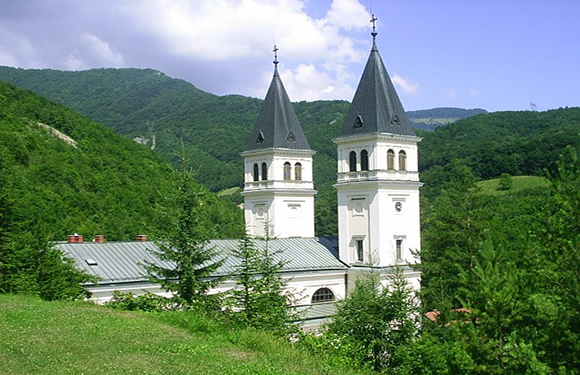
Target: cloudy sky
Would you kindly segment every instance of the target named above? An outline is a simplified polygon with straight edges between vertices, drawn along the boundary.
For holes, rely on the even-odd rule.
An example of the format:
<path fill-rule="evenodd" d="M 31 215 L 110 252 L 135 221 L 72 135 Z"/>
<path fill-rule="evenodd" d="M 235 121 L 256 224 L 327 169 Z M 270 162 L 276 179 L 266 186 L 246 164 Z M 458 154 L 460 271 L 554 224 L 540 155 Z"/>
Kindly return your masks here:
<path fill-rule="evenodd" d="M 122 68 L 127 67 L 154 68 L 172 77 L 183 79 L 206 91 L 220 95 L 237 94 L 263 98 L 272 75 L 272 44 L 278 44 L 281 77 L 292 100 L 351 99 L 369 53 L 371 44 L 370 0 L 0 0 L 0 65 L 27 68 L 50 68 L 62 70 L 81 70 L 104 67 Z M 372 11 L 377 17 L 377 43 L 383 59 L 407 110 L 441 107 L 483 108 L 491 111 L 529 109 L 533 101 L 539 110 L 580 105 L 580 0 L 373 0 Z"/>

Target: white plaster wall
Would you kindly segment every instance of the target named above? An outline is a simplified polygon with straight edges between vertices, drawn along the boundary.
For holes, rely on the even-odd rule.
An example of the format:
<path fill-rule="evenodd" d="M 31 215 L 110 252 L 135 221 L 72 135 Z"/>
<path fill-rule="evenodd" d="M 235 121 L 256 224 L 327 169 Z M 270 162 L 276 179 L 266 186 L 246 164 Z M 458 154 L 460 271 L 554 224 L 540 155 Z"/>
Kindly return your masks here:
<path fill-rule="evenodd" d="M 331 290 L 335 296 L 336 300 L 344 299 L 346 292 L 345 275 L 347 270 L 339 270 L 335 271 L 308 271 L 292 273 L 286 273 L 282 275 L 287 284 L 287 291 L 291 293 L 295 296 L 295 305 L 310 305 L 312 296 L 319 288 L 327 288 Z M 112 298 L 113 292 L 117 291 L 125 293 L 131 292 L 135 295 L 142 295 L 148 292 L 166 297 L 171 297 L 172 293 L 165 292 L 158 284 L 148 283 L 133 284 L 129 283 L 125 284 L 121 283 L 117 285 L 98 286 L 86 287 L 93 295 L 92 300 L 99 304 L 103 304 L 107 302 Z M 224 293 L 235 287 L 236 283 L 230 279 L 209 290 L 209 294 Z"/>
<path fill-rule="evenodd" d="M 245 211 L 246 229 L 251 236 L 261 237 L 265 236 L 264 225 L 266 223 L 270 231 L 269 235 L 272 237 L 282 238 L 295 237 L 314 237 L 314 193 L 304 193 L 300 191 L 286 191 L 282 192 L 263 192 L 265 193 L 254 192 L 251 197 L 246 195 L 244 210 Z M 256 206 L 263 205 L 267 211 L 264 214 L 261 219 L 256 216 Z"/>
<path fill-rule="evenodd" d="M 365 236 L 365 261 L 381 267 L 415 263 L 411 250 L 420 250 L 420 218 L 419 197 L 418 150 L 417 143 L 420 139 L 416 137 L 405 137 L 385 135 L 373 135 L 365 137 L 356 137 L 336 140 L 338 147 L 338 182 L 335 186 L 338 194 L 339 240 L 340 259 L 349 264 L 355 264 L 355 258 L 353 236 Z M 361 218 L 354 217 L 351 206 L 353 197 L 367 197 L 369 208 L 365 227 Z M 369 153 L 369 171 L 360 171 L 360 153 L 365 148 Z M 357 172 L 349 172 L 349 155 L 351 151 L 357 152 Z M 390 148 L 395 152 L 394 164 L 395 170 L 387 170 L 387 153 Z M 406 155 L 406 170 L 399 170 L 399 153 L 402 149 Z M 401 259 L 396 258 L 396 240 L 402 240 Z M 396 201 L 403 205 L 400 213 L 395 210 Z"/>
<path fill-rule="evenodd" d="M 296 237 L 314 237 L 314 192 L 312 165 L 312 150 L 282 150 L 278 149 L 253 152 L 243 154 L 245 161 L 244 188 L 246 229 L 251 236 L 265 237 L 264 224 L 267 224 L 270 231 L 269 236 L 281 238 Z M 253 181 L 253 174 L 254 164 L 258 164 L 261 174 L 261 166 L 264 161 L 268 166 L 268 175 L 266 181 L 261 180 Z M 290 180 L 284 180 L 284 165 L 287 161 L 292 167 Z M 260 218 L 256 218 L 256 207 L 259 204 L 267 208 L 267 213 Z M 300 163 L 302 167 L 302 180 L 295 180 L 295 169 L 296 163 Z"/>
<path fill-rule="evenodd" d="M 273 217 L 273 236 L 278 238 L 299 237 L 314 237 L 314 196 L 312 195 L 285 193 L 287 194 L 276 194 L 273 203 L 274 208 L 272 213 Z"/>
<path fill-rule="evenodd" d="M 378 254 L 379 266 L 383 267 L 398 264 L 412 264 L 416 262 L 411 250 L 420 250 L 420 222 L 419 189 L 417 185 L 405 186 L 394 188 L 381 184 L 376 195 L 371 207 L 371 242 L 372 250 Z M 396 239 L 402 240 L 401 259 L 396 258 Z M 401 211 L 397 211 L 395 206 L 399 202 L 402 206 Z"/>
<path fill-rule="evenodd" d="M 245 216 L 246 230 L 249 235 L 255 237 L 263 237 L 267 234 L 265 233 L 266 223 L 270 228 L 272 219 L 271 215 L 273 202 L 273 196 L 269 195 L 265 195 L 249 199 L 250 198 L 245 198 L 244 212 Z M 262 211 L 261 216 L 257 211 Z"/>

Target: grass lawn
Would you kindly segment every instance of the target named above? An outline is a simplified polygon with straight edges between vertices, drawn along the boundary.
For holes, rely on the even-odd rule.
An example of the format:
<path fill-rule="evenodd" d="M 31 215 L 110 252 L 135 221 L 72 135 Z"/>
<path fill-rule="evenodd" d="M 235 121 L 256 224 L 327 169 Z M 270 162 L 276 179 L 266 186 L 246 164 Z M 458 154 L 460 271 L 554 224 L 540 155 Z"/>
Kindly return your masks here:
<path fill-rule="evenodd" d="M 293 347 L 285 341 L 257 331 L 232 329 L 223 324 L 193 313 L 171 312 L 158 313 L 130 312 L 115 310 L 82 302 L 47 302 L 30 296 L 0 295 L 0 374 L 342 374 L 353 374 L 357 371 L 335 368 L 322 358 L 315 358 Z"/>

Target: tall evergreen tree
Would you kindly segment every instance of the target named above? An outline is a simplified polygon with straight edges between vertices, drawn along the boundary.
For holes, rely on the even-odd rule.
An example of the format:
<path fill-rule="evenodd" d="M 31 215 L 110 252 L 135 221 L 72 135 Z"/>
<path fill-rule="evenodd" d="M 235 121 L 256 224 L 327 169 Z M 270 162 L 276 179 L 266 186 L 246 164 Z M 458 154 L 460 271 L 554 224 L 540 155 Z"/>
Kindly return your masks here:
<path fill-rule="evenodd" d="M 456 292 L 460 284 L 458 277 L 460 268 L 471 268 L 477 256 L 477 247 L 481 239 L 482 229 L 476 217 L 477 213 L 476 180 L 470 168 L 459 160 L 454 160 L 448 175 L 449 179 L 444 185 L 442 192 L 434 201 L 432 207 L 428 207 L 426 218 L 423 223 L 422 239 L 424 245 L 421 252 L 422 282 L 422 300 L 429 310 L 442 299 L 448 299 L 453 301 L 455 307 L 459 307 Z"/>
<path fill-rule="evenodd" d="M 195 183 L 192 171 L 188 169 L 185 157 L 182 157 L 181 171 L 176 174 L 176 195 L 166 198 L 166 205 L 161 208 L 162 212 L 169 224 L 166 231 L 158 233 L 156 237 L 156 243 L 159 249 L 150 251 L 162 261 L 171 262 L 171 266 L 165 267 L 150 263 L 145 265 L 151 281 L 159 283 L 165 291 L 174 293 L 177 300 L 187 306 L 192 306 L 197 303 L 207 302 L 207 291 L 221 280 L 212 276 L 224 260 L 216 260 L 216 251 L 209 244 L 211 238 L 215 231 L 214 225 L 209 221 L 211 206 L 207 197 L 208 192 Z"/>
<path fill-rule="evenodd" d="M 271 249 L 270 237 L 255 240 L 246 235 L 239 242 L 239 247 L 232 253 L 240 262 L 231 277 L 238 283 L 238 287 L 231 292 L 235 306 L 241 310 L 234 314 L 235 319 L 249 326 L 279 332 L 283 332 L 290 328 L 290 324 L 295 318 L 288 306 L 292 303 L 292 295 L 286 292 L 286 283 L 282 278 L 280 273 L 285 265 L 284 260 L 275 259 L 279 253 Z M 260 247 L 256 246 L 256 241 L 260 241 Z"/>

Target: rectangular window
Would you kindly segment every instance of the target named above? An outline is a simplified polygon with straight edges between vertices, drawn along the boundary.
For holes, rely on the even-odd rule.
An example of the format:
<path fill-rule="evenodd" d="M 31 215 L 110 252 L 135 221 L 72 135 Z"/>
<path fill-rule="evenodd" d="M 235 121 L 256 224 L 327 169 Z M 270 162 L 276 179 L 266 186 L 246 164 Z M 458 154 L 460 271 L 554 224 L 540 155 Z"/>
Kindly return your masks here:
<path fill-rule="evenodd" d="M 403 240 L 401 239 L 397 239 L 396 242 L 396 259 L 397 261 L 401 261 L 402 259 L 402 248 Z"/>
<path fill-rule="evenodd" d="M 356 242 L 356 249 L 357 261 L 362 262 L 364 261 L 364 243 L 362 239 L 357 239 Z"/>

